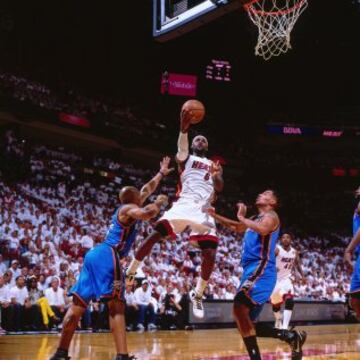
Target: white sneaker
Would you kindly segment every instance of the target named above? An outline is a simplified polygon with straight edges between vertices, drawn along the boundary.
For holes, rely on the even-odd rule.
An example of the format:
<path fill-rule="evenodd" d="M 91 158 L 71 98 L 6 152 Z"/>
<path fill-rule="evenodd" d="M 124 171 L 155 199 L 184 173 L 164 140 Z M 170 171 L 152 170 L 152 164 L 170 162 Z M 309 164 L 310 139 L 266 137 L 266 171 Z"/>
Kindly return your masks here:
<path fill-rule="evenodd" d="M 148 331 L 153 332 L 157 330 L 157 326 L 155 324 L 151 323 L 149 323 L 148 326 Z"/>
<path fill-rule="evenodd" d="M 193 306 L 193 312 L 194 316 L 200 319 L 204 318 L 204 310 L 202 300 L 202 298 L 197 296 L 195 290 L 191 290 L 189 294 L 189 296 Z"/>
<path fill-rule="evenodd" d="M 145 329 L 143 323 L 142 325 L 141 323 L 137 325 L 137 329 L 139 333 L 145 332 L 144 331 Z"/>

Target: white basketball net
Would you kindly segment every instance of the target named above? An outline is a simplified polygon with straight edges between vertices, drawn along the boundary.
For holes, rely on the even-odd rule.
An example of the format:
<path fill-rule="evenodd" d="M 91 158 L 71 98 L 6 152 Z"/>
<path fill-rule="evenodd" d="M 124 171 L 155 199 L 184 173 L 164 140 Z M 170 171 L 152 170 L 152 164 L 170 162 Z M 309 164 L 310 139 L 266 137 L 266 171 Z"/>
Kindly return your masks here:
<path fill-rule="evenodd" d="M 255 54 L 262 57 L 267 60 L 274 56 L 278 56 L 286 52 L 291 49 L 290 36 L 292 30 L 298 18 L 306 8 L 308 4 L 306 0 L 254 0 L 244 6 L 252 22 L 258 27 L 258 41 L 255 50 Z"/>

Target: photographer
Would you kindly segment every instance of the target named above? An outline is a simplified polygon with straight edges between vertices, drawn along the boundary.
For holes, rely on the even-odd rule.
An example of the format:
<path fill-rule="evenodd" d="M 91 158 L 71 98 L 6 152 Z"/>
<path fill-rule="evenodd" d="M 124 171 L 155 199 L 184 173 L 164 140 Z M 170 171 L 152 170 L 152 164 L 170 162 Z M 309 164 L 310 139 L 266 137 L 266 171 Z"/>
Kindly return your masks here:
<path fill-rule="evenodd" d="M 163 303 L 160 309 L 161 321 L 161 328 L 164 329 L 176 330 L 179 326 L 179 315 L 182 310 L 182 307 L 177 303 L 175 299 L 175 295 L 171 293 L 167 293 L 163 301 Z"/>

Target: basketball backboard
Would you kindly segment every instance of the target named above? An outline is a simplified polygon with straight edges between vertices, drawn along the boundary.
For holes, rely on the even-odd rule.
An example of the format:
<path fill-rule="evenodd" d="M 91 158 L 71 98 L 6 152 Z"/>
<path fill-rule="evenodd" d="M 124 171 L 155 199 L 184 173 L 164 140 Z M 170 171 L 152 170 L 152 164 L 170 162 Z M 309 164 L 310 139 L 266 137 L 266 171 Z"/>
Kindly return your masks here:
<path fill-rule="evenodd" d="M 245 0 L 153 0 L 153 36 L 159 41 L 163 42 L 175 38 L 217 18 L 231 11 L 233 11 L 241 7 Z"/>

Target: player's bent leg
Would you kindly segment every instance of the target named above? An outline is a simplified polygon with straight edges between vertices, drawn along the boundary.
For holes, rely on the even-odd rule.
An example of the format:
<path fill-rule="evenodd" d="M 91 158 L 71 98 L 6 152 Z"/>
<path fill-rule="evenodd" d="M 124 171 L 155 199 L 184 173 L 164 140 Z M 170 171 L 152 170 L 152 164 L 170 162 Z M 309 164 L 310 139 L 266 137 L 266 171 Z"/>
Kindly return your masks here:
<path fill-rule="evenodd" d="M 169 236 L 176 237 L 171 224 L 167 219 L 160 220 L 155 226 L 154 230 L 144 241 L 137 250 L 134 258 L 131 262 L 129 267 L 126 272 L 127 276 L 135 275 L 139 266 L 145 257 L 149 255 L 154 245 Z"/>
<path fill-rule="evenodd" d="M 129 356 L 127 348 L 126 336 L 125 313 L 125 305 L 123 301 L 118 299 L 113 299 L 108 302 L 109 314 L 109 318 L 110 328 L 113 334 L 117 354 L 115 360 L 130 360 L 135 358 L 133 356 Z"/>
<path fill-rule="evenodd" d="M 62 331 L 58 348 L 55 353 L 49 360 L 69 360 L 68 351 L 70 344 L 79 321 L 86 309 L 85 305 L 78 297 L 74 296 L 73 299 L 73 303 L 67 312 L 64 318 Z"/>
<path fill-rule="evenodd" d="M 285 295 L 285 307 L 283 317 L 282 329 L 288 329 L 292 314 L 295 303 L 294 302 L 292 295 Z"/>
<path fill-rule="evenodd" d="M 234 301 L 233 310 L 234 317 L 239 331 L 242 337 L 246 347 L 251 360 L 261 360 L 260 351 L 257 342 L 256 336 L 256 332 L 254 326 L 253 321 L 250 316 L 251 311 L 256 307 L 251 301 L 251 300 L 242 289 L 235 297 Z"/>

